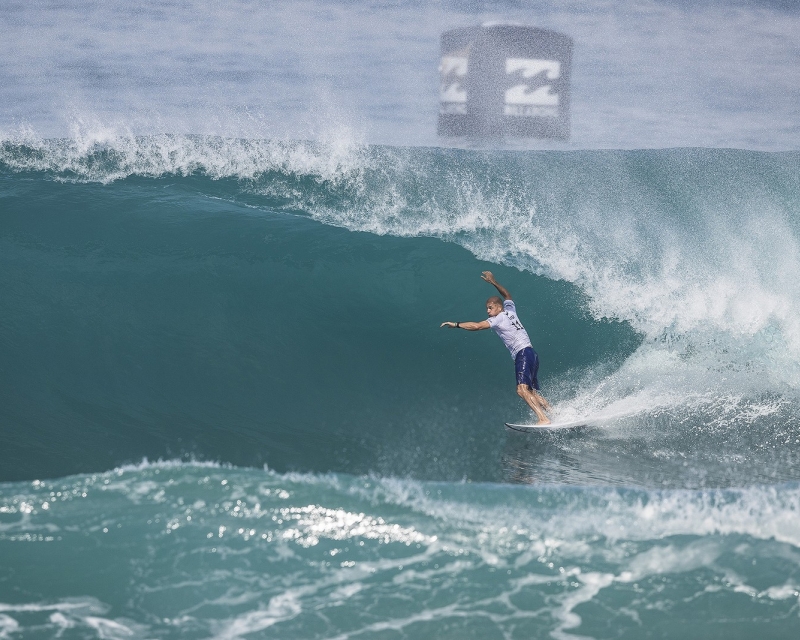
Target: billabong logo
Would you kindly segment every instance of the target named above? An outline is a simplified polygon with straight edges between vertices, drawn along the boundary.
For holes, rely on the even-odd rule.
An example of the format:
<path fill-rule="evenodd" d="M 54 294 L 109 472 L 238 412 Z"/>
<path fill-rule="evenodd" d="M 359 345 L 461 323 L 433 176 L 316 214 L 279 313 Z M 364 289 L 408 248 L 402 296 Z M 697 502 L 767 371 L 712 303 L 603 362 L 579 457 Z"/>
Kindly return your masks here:
<path fill-rule="evenodd" d="M 468 58 L 464 56 L 442 56 L 439 69 L 440 73 L 440 114 L 467 114 L 467 94 L 462 85 L 462 81 L 466 77 L 468 68 Z"/>
<path fill-rule="evenodd" d="M 561 62 L 552 60 L 515 58 L 506 58 L 505 70 L 507 75 L 518 74 L 525 80 L 532 79 L 542 75 L 537 81 L 515 84 L 505 91 L 504 115 L 513 116 L 533 116 L 558 117 L 560 100 L 558 92 L 553 92 L 551 84 L 543 84 L 542 81 L 559 79 L 561 75 Z"/>

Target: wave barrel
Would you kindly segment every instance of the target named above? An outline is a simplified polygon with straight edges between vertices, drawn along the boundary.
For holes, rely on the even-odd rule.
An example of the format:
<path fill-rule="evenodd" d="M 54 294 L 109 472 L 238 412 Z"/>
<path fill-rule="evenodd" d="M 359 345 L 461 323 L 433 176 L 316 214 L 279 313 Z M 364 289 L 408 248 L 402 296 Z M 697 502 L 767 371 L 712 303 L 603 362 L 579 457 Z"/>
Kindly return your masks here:
<path fill-rule="evenodd" d="M 570 130 L 569 106 L 570 102 L 569 87 L 573 41 L 566 35 L 533 27 L 503 24 L 487 24 L 481 26 L 454 29 L 444 32 L 441 37 L 440 86 L 440 104 L 438 120 L 438 134 L 443 137 L 524 137 L 568 139 Z"/>

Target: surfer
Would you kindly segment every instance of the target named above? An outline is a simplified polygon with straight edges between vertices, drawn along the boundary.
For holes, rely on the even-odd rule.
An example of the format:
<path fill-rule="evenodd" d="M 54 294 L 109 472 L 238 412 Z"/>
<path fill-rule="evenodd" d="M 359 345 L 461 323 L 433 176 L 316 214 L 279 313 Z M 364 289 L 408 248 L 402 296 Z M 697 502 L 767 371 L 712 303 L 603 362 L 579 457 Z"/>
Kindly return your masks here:
<path fill-rule="evenodd" d="M 443 322 L 440 327 L 459 328 L 471 331 L 491 329 L 502 339 L 515 361 L 518 394 L 536 414 L 540 425 L 551 424 L 545 412 L 551 406 L 539 392 L 540 387 L 537 377 L 539 362 L 538 355 L 533 349 L 528 335 L 516 314 L 515 305 L 508 291 L 497 282 L 490 271 L 484 271 L 480 277 L 495 287 L 502 297 L 492 296 L 486 301 L 486 308 L 489 319 L 479 322 Z"/>

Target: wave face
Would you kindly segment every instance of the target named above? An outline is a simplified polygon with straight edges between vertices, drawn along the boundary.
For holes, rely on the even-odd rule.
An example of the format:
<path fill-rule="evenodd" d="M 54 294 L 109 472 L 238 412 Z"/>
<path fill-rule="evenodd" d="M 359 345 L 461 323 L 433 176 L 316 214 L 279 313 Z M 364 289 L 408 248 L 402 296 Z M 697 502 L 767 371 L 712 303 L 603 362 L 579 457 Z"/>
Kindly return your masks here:
<path fill-rule="evenodd" d="M 494 335 L 440 330 L 442 320 L 479 320 L 491 289 L 478 275 L 488 268 L 511 290 L 542 360 L 541 378 L 559 416 L 614 415 L 620 418 L 588 452 L 573 444 L 607 481 L 662 486 L 739 485 L 761 477 L 794 480 L 797 392 L 800 381 L 800 252 L 798 155 L 719 150 L 612 152 L 474 152 L 358 146 L 342 138 L 315 144 L 165 136 L 137 138 L 8 141 L 3 145 L 2 290 L 2 419 L 7 435 L 2 466 L 5 480 L 62 476 L 139 460 L 180 455 L 285 471 L 376 473 L 434 479 L 499 480 L 527 466 L 529 452 L 509 446 L 497 431 L 504 421 L 530 419 L 514 392 L 513 368 Z M 586 481 L 579 469 L 566 480 Z M 619 467 L 620 448 L 631 460 Z M 643 449 L 649 463 L 639 469 Z"/>
<path fill-rule="evenodd" d="M 0 607 L 0 637 L 287 637 L 295 638 L 396 637 L 682 637 L 694 631 L 703 637 L 792 637 L 797 623 L 800 337 L 800 154 L 688 149 L 652 151 L 491 152 L 363 146 L 340 136 L 313 143 L 175 136 L 79 137 L 63 140 L 7 139 L 0 146 Z M 589 415 L 614 417 L 605 428 L 546 436 L 503 432 L 503 422 L 532 419 L 515 394 L 512 362 L 494 334 L 439 329 L 443 320 L 481 320 L 492 288 L 478 277 L 487 268 L 511 291 L 541 359 L 540 381 L 558 419 Z"/>

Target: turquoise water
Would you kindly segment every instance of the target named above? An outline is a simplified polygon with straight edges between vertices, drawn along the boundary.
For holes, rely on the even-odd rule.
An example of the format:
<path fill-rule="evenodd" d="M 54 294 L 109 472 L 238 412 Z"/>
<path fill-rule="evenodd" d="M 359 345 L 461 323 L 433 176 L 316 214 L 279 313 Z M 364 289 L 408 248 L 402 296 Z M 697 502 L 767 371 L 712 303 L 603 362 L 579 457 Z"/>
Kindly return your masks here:
<path fill-rule="evenodd" d="M 784 0 L 496 2 L 307 0 L 292 2 L 4 2 L 0 37 L 0 639 L 531 639 L 795 639 L 800 627 L 800 224 L 799 11 Z M 575 41 L 570 141 L 437 139 L 440 33 L 486 21 L 517 22 L 566 33 Z M 599 415 L 605 427 L 555 434 L 509 433 L 502 423 L 533 420 L 516 393 L 511 360 L 494 334 L 440 330 L 442 320 L 481 320 L 492 288 L 479 278 L 489 268 L 510 291 L 542 361 L 540 378 L 557 420 Z"/>
<path fill-rule="evenodd" d="M 0 571 L 0 637 L 129 638 L 486 638 L 795 637 L 800 603 L 798 360 L 800 281 L 800 154 L 708 149 L 632 151 L 478 151 L 368 146 L 344 140 L 310 143 L 172 135 L 122 138 L 86 146 L 76 139 L 7 141 L 0 148 Z M 532 419 L 517 397 L 510 357 L 493 334 L 442 331 L 441 320 L 481 320 L 491 288 L 479 276 L 487 268 L 510 290 L 542 361 L 540 379 L 557 417 L 616 416 L 607 427 L 547 436 L 505 432 L 502 422 Z"/>
<path fill-rule="evenodd" d="M 280 474 L 259 470 L 167 463 L 120 468 L 108 473 L 2 486 L 1 543 L 6 559 L 3 579 L 15 581 L 0 610 L 0 628 L 7 637 L 322 638 L 373 637 L 379 638 L 694 637 L 712 638 L 793 637 L 797 628 L 798 485 L 710 491 L 673 491 L 437 482 L 330 474 Z"/>

